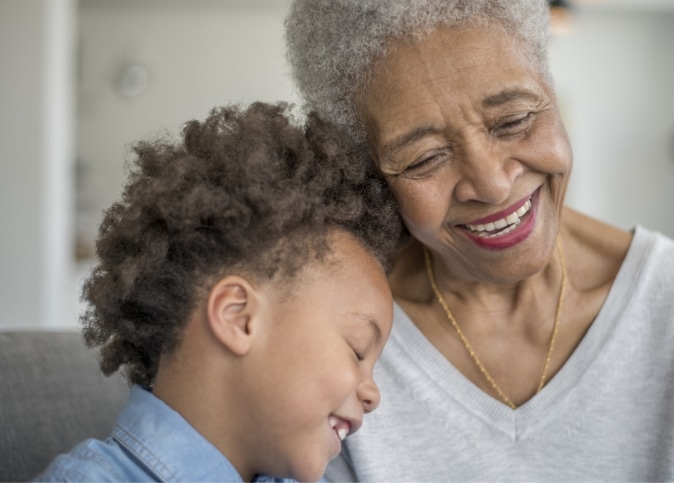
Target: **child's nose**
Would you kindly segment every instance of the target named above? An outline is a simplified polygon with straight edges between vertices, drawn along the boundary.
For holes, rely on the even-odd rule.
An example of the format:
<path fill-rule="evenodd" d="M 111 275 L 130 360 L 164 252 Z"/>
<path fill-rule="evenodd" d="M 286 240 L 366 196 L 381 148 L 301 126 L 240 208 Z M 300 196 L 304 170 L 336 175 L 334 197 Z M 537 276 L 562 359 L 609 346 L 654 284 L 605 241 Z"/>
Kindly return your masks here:
<path fill-rule="evenodd" d="M 377 408 L 380 402 L 380 392 L 375 382 L 370 378 L 358 387 L 357 394 L 363 405 L 364 411 L 366 413 L 373 411 Z"/>

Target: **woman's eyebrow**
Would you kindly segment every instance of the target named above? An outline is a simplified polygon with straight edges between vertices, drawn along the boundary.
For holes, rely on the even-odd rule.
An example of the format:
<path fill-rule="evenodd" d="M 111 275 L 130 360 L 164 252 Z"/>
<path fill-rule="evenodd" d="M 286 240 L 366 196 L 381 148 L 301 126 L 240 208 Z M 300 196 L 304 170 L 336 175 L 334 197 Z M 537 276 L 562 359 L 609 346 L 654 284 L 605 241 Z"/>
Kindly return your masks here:
<path fill-rule="evenodd" d="M 541 100 L 540 96 L 529 91 L 521 89 L 509 89 L 487 97 L 482 100 L 482 106 L 485 108 L 497 107 L 512 101 L 525 99 L 526 100 L 536 101 L 536 102 Z"/>
<path fill-rule="evenodd" d="M 430 134 L 436 134 L 440 131 L 436 128 L 428 125 L 424 125 L 412 130 L 392 139 L 392 140 L 385 145 L 382 151 L 384 157 L 387 157 L 404 147 L 415 142 L 424 137 Z"/>

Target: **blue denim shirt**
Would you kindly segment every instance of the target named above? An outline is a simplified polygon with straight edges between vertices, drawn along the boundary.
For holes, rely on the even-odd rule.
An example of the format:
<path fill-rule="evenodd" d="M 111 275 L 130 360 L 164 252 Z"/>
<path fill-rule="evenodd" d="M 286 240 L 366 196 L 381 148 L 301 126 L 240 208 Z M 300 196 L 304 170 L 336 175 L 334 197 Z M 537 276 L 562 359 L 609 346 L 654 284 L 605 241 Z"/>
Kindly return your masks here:
<path fill-rule="evenodd" d="M 127 404 L 120 413 L 111 436 L 104 441 L 89 439 L 76 446 L 70 453 L 58 456 L 35 481 L 122 481 L 129 482 L 152 481 L 173 482 L 196 481 L 223 482 L 241 482 L 242 478 L 224 455 L 177 413 L 149 391 L 139 386 L 133 386 Z M 259 475 L 255 481 L 266 482 L 289 482 L 294 480 L 278 479 Z"/>

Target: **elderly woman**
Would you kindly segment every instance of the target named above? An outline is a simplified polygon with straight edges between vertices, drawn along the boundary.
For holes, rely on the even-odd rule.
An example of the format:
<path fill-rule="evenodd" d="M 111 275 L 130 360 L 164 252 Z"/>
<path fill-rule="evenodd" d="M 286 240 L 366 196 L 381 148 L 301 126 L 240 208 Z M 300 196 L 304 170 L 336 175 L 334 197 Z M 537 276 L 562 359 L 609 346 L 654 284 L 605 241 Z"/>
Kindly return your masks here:
<path fill-rule="evenodd" d="M 335 480 L 395 481 L 490 480 L 674 480 L 674 242 L 642 227 L 626 233 L 563 206 L 572 164 L 571 146 L 560 116 L 547 59 L 549 12 L 545 0 L 295 0 L 285 24 L 289 55 L 297 85 L 308 104 L 364 142 L 396 198 L 412 239 L 397 259 L 390 281 L 396 300 L 394 330 L 376 372 L 383 403 L 359 433 L 348 439 L 342 457 L 330 467 L 328 478 Z"/>

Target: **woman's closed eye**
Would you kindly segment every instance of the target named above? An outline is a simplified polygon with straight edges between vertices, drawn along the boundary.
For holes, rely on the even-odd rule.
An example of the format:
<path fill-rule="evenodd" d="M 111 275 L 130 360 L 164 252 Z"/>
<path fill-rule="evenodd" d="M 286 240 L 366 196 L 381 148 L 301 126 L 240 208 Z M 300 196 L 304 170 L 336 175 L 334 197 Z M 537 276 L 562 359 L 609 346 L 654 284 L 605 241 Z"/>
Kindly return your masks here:
<path fill-rule="evenodd" d="M 518 117 L 508 117 L 496 123 L 493 129 L 493 131 L 497 136 L 519 134 L 529 128 L 535 117 L 535 112 L 527 112 L 526 114 Z"/>
<path fill-rule="evenodd" d="M 451 157 L 448 150 L 443 150 L 435 152 L 432 152 L 423 157 L 418 161 L 411 164 L 403 170 L 402 174 L 407 177 L 415 179 L 427 176 L 430 172 L 441 164 L 448 161 Z"/>

